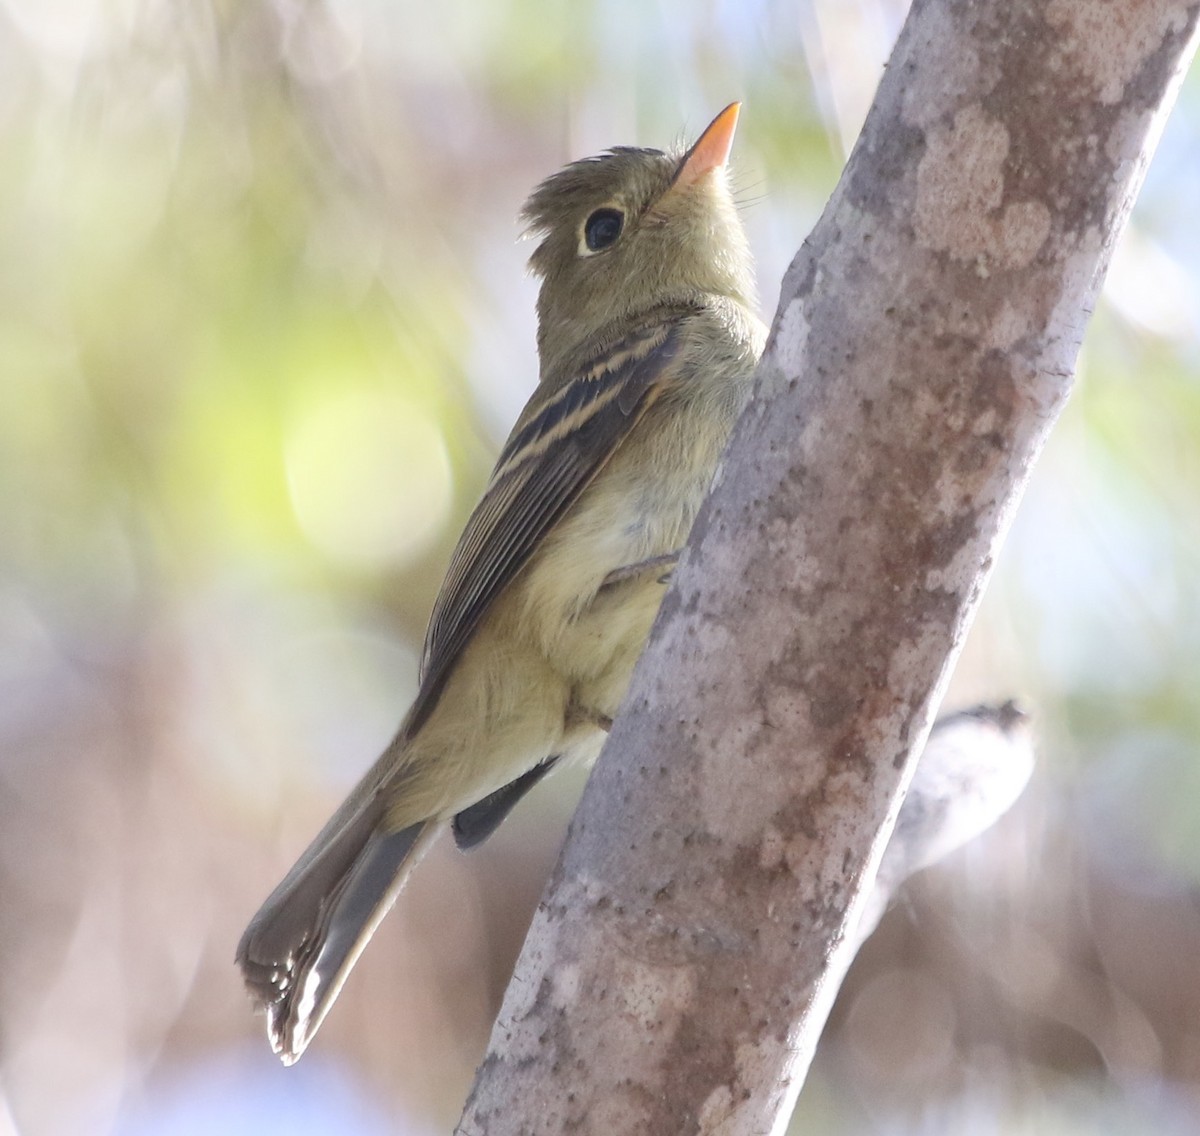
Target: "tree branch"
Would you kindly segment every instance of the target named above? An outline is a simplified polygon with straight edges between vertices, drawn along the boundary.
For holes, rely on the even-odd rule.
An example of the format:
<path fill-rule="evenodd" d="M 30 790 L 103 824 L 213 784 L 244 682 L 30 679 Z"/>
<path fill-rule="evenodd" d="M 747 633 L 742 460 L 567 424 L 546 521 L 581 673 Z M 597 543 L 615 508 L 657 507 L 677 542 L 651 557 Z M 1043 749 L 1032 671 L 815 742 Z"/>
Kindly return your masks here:
<path fill-rule="evenodd" d="M 1066 396 L 1085 322 L 1194 43 L 1199 6 L 1158 0 L 917 0 L 904 28 L 856 148 L 821 220 L 789 269 L 754 402 L 738 426 L 717 485 L 698 523 L 523 951 L 459 1132 L 473 1136 L 540 1133 L 761 1133 L 782 1131 L 853 949 L 867 893 L 907 782 L 1027 474 Z"/>

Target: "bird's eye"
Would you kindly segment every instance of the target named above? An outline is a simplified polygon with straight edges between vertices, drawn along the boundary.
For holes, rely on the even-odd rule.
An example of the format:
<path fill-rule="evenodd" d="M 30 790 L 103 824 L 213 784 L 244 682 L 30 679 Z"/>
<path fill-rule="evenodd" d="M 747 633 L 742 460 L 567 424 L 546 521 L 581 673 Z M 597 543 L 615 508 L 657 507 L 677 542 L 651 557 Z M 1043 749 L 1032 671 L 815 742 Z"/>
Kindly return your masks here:
<path fill-rule="evenodd" d="M 608 206 L 595 210 L 588 218 L 584 227 L 584 242 L 588 251 L 594 253 L 606 249 L 616 241 L 622 232 L 624 216 L 620 210 Z"/>

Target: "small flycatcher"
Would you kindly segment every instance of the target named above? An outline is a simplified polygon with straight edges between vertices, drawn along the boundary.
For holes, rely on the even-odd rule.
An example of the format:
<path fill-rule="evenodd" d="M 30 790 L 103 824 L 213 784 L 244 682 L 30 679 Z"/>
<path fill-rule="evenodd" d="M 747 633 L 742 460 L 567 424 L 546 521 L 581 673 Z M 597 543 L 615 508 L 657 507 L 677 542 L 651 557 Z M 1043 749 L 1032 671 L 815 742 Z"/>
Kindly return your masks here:
<path fill-rule="evenodd" d="M 709 487 L 730 432 L 747 399 L 766 331 L 757 318 L 751 258 L 725 175 L 740 105 L 723 110 L 685 154 L 622 147 L 568 166 L 537 187 L 522 211 L 528 230 L 542 238 L 529 263 L 542 282 L 538 302 L 539 383 L 506 442 L 484 493 L 458 543 L 427 628 L 418 693 L 395 738 L 251 920 L 236 953 L 250 990 L 265 1007 L 271 1046 L 290 1065 L 311 1041 L 355 962 L 425 848 L 447 823 L 464 849 L 484 840 L 553 764 L 563 759 L 594 759 L 624 695 L 674 564 Z"/>

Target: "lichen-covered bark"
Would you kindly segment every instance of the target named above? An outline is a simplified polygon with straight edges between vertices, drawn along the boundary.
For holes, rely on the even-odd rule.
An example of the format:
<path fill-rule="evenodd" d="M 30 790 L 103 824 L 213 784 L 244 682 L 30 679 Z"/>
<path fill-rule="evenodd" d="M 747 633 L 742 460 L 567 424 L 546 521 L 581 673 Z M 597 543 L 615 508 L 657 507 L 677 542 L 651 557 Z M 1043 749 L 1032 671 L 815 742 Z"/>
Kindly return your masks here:
<path fill-rule="evenodd" d="M 852 950 L 856 921 L 900 797 L 1029 469 L 1066 395 L 1087 316 L 1195 39 L 1198 5 L 1151 0 L 918 0 L 909 17 L 855 151 L 822 219 L 788 270 L 757 397 L 740 423 L 715 490 L 696 527 L 626 705 L 587 791 L 559 866 L 531 931 L 459 1132 L 473 1135 L 763 1133 L 781 1130 Z"/>

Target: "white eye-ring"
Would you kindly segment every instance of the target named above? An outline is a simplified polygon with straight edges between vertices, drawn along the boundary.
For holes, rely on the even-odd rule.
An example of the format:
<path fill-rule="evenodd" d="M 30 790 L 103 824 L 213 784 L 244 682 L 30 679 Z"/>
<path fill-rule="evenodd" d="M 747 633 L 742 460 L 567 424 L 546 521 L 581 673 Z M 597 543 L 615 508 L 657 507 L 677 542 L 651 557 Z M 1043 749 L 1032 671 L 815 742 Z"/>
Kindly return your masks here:
<path fill-rule="evenodd" d="M 617 241 L 623 231 L 624 221 L 624 212 L 610 205 L 594 210 L 584 223 L 579 249 L 579 256 L 590 256 L 608 249 Z"/>

